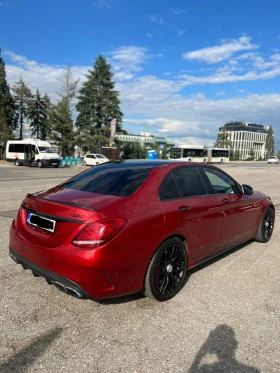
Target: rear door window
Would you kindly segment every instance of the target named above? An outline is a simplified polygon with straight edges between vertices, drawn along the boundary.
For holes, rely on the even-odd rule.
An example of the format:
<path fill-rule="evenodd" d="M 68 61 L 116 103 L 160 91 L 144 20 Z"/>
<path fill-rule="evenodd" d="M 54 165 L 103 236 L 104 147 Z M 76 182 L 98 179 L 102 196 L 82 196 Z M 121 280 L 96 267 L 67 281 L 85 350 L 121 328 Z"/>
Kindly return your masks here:
<path fill-rule="evenodd" d="M 172 173 L 169 173 L 165 178 L 160 188 L 159 192 L 159 196 L 160 200 L 169 200 L 179 198 L 181 197 L 178 187 L 175 181 L 174 177 Z"/>
<path fill-rule="evenodd" d="M 202 195 L 208 194 L 202 178 L 199 173 L 196 167 L 182 167 L 174 170 L 173 172 L 175 180 L 179 188 L 182 197 L 188 197 Z"/>
<path fill-rule="evenodd" d="M 178 198 L 190 197 L 195 196 L 208 194 L 203 180 L 196 167 L 179 167 L 166 176 L 160 188 L 159 195 L 160 200 L 168 200 Z"/>

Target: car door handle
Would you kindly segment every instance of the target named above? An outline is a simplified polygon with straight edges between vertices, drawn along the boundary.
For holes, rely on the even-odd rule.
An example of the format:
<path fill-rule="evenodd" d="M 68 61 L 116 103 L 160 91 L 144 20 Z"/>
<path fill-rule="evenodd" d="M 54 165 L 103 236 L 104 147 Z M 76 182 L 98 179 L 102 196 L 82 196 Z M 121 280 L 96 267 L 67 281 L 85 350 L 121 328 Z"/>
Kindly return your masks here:
<path fill-rule="evenodd" d="M 223 198 L 221 202 L 224 204 L 228 204 L 230 201 L 228 198 L 224 198 L 224 200 Z"/>
<path fill-rule="evenodd" d="M 192 209 L 191 208 L 190 206 L 180 206 L 179 208 L 178 206 L 178 211 L 183 212 L 188 212 Z"/>

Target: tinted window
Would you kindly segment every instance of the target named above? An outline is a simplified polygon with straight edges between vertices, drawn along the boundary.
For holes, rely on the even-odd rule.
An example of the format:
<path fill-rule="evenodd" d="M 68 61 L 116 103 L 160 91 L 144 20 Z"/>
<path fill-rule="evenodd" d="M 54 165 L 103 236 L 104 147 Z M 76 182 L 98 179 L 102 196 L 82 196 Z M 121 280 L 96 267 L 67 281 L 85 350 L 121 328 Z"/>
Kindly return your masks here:
<path fill-rule="evenodd" d="M 24 150 L 25 144 L 9 144 L 9 152 L 22 153 L 24 153 Z"/>
<path fill-rule="evenodd" d="M 215 157 L 229 157 L 229 151 L 227 150 L 222 150 L 212 149 L 212 156 Z"/>
<path fill-rule="evenodd" d="M 180 196 L 180 193 L 178 189 L 177 185 L 172 174 L 173 173 L 169 173 L 165 178 L 160 188 L 159 192 L 159 196 L 160 200 L 168 200 L 181 197 Z"/>
<path fill-rule="evenodd" d="M 229 177 L 229 176 L 218 170 L 210 168 L 203 168 L 204 171 L 210 183 L 212 188 L 211 192 L 215 194 L 218 193 L 240 193 L 240 190 L 234 180 Z"/>
<path fill-rule="evenodd" d="M 183 155 L 184 159 L 186 157 L 203 157 L 207 155 L 207 153 L 206 149 L 183 149 Z"/>
<path fill-rule="evenodd" d="M 101 194 L 119 196 L 128 196 L 135 192 L 146 179 L 149 175 L 149 170 L 154 167 L 124 167 L 121 165 L 117 166 L 111 165 L 102 165 L 78 175 L 62 185 L 62 187 L 82 191 Z"/>
<path fill-rule="evenodd" d="M 182 167 L 174 170 L 173 173 L 176 182 L 179 188 L 182 197 L 187 197 L 199 195 L 203 195 L 207 194 L 206 188 L 202 179 L 196 167 Z"/>

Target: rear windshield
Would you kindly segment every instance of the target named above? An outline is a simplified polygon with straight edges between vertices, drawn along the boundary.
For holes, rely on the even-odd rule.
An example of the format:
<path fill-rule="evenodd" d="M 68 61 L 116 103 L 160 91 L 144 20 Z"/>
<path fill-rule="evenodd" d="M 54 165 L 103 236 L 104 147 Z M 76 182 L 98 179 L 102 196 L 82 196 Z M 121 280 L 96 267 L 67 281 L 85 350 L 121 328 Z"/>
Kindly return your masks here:
<path fill-rule="evenodd" d="M 139 167 L 128 166 L 123 164 L 115 165 L 110 164 L 108 165 L 103 165 L 95 167 L 73 178 L 67 182 L 61 185 L 64 188 L 93 193 L 118 196 L 128 196 L 134 193 L 142 184 L 147 178 L 152 167 L 143 166 Z"/>

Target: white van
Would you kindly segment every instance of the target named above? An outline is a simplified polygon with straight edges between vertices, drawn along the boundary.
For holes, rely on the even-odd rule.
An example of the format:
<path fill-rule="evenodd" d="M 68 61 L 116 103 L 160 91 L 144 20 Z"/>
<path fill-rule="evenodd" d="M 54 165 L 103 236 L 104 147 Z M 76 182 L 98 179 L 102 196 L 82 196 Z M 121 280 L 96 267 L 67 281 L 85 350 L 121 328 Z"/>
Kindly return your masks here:
<path fill-rule="evenodd" d="M 58 167 L 60 162 L 60 155 L 56 153 L 53 149 L 51 145 L 48 141 L 37 140 L 33 139 L 26 139 L 22 140 L 11 140 L 7 141 L 5 156 L 7 162 L 13 162 L 17 166 L 24 165 L 42 167 L 47 166 L 51 166 Z"/>

